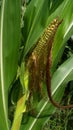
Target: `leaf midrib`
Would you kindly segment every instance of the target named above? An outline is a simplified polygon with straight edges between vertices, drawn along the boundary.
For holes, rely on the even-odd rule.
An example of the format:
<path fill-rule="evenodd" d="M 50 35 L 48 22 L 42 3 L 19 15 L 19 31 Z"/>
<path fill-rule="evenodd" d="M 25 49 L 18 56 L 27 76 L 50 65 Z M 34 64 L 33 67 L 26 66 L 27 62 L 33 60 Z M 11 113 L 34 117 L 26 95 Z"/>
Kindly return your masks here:
<path fill-rule="evenodd" d="M 1 49 L 0 53 L 1 59 L 0 57 L 1 61 L 1 75 L 0 73 L 1 77 L 1 84 L 2 98 L 3 106 L 5 118 L 6 123 L 7 127 L 7 130 L 9 130 L 7 118 L 6 105 L 5 96 L 5 92 L 4 85 L 5 87 L 4 80 L 4 72 L 3 65 L 4 67 L 3 60 L 3 30 L 4 16 L 5 2 L 7 1 L 3 0 L 2 4 L 1 17 L 1 26 L 0 24 L 1 28 L 1 31 L 0 29 L 1 33 L 1 36 L 0 41 L 1 39 L 0 43 L 1 41 L 0 45 L 1 43 Z"/>

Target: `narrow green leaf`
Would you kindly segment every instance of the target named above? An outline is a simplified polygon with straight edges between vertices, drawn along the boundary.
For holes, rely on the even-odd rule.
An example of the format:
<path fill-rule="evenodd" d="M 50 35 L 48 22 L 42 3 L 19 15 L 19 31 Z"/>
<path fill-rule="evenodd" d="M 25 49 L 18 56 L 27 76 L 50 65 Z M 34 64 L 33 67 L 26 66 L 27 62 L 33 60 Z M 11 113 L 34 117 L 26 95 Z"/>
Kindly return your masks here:
<path fill-rule="evenodd" d="M 16 0 L 15 1 L 11 0 L 2 0 L 1 10 L 0 15 L 0 129 L 3 130 L 9 130 L 8 121 L 8 90 L 10 86 L 10 85 L 12 82 L 16 73 L 17 67 L 18 52 L 20 39 L 20 2 Z"/>

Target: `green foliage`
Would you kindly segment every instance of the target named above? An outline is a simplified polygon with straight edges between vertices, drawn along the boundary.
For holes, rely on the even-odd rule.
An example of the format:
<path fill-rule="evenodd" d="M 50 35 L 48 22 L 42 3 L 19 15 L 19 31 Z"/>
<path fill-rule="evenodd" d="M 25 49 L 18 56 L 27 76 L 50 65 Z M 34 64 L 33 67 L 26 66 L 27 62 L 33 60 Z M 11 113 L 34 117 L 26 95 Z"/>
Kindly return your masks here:
<path fill-rule="evenodd" d="M 48 17 L 48 6 L 49 8 L 48 4 L 48 0 L 45 1 L 43 0 L 38 1 L 40 0 L 33 1 L 35 0 L 32 0 L 28 6 L 27 5 L 27 9 L 24 16 L 24 31 L 23 29 L 24 41 L 25 47 L 24 52 L 24 56 L 26 56 L 26 55 L 31 48 L 36 42 L 39 37 L 40 37 L 41 33 L 44 29 L 46 21 Z M 44 11 L 45 9 L 45 13 Z"/>
<path fill-rule="evenodd" d="M 1 110 L 0 119 L 0 129 L 7 130 L 9 129 L 8 118 L 8 94 L 9 88 L 14 79 L 14 78 L 16 74 L 17 68 L 18 54 L 20 39 L 20 3 L 19 1 L 17 5 L 17 0 L 13 1 L 9 0 L 2 0 L 2 3 L 0 13 L 0 112 Z M 17 11 L 18 13 L 18 14 L 16 13 Z"/>
<path fill-rule="evenodd" d="M 70 130 L 68 129 L 72 130 L 73 126 L 72 121 L 73 123 L 73 109 L 68 110 L 70 109 L 66 109 L 62 111 L 60 110 L 56 110 L 56 112 L 55 112 L 51 115 L 49 120 L 45 125 L 44 127 L 43 125 L 43 130 L 54 130 L 52 129 L 56 130 L 60 129 L 61 130 L 66 130 L 64 129 Z M 66 88 L 64 96 L 62 100 L 62 103 L 66 104 L 66 101 L 68 105 L 70 103 L 73 102 L 72 100 L 73 96 L 72 97 L 73 92 L 71 95 L 70 91 L 71 93 L 73 91 L 73 87 L 72 89 L 71 85 L 73 85 L 73 80 L 70 84 L 70 85 L 69 84 L 67 88 Z M 71 87 L 72 90 L 70 90 Z"/>
<path fill-rule="evenodd" d="M 2 0 L 2 4 L 0 0 L 0 112 L 1 110 L 0 117 L 0 129 L 3 130 L 9 130 L 11 126 L 13 130 L 39 130 L 43 129 L 44 124 L 48 121 L 50 122 L 50 116 L 56 109 L 49 101 L 46 91 L 46 87 L 45 83 L 43 86 L 45 94 L 46 93 L 44 97 L 36 104 L 35 111 L 28 111 L 28 109 L 26 105 L 26 103 L 28 99 L 29 92 L 28 87 L 28 72 L 25 63 L 27 59 L 28 61 L 28 56 L 32 51 L 32 49 L 44 31 L 44 30 L 51 21 L 58 16 L 60 20 L 64 19 L 58 30 L 54 39 L 53 47 L 52 52 L 52 85 L 51 83 L 52 89 L 52 95 L 54 99 L 58 102 L 60 102 L 64 93 L 65 88 L 67 85 L 69 81 L 73 80 L 73 55 L 70 56 L 69 59 L 64 59 L 66 60 L 63 64 L 62 59 L 62 55 L 64 51 L 67 41 L 71 36 L 73 33 L 73 0 L 41 0 L 32 0 L 27 1 L 24 5 L 25 7 L 23 11 L 24 11 L 22 18 L 23 23 L 24 21 L 23 27 L 21 22 L 20 21 L 20 8 L 21 4 L 20 1 L 14 0 L 16 1 L 10 0 Z M 21 34 L 22 38 L 20 42 L 20 23 L 21 25 Z M 9 123 L 8 120 L 8 113 L 9 115 Z M 61 65 L 57 64 L 61 62 Z M 67 125 L 66 126 L 70 129 Z M 18 68 L 16 67 L 19 66 Z M 9 93 L 9 98 L 8 96 Z M 14 113 L 14 118 L 13 116 Z"/>
<path fill-rule="evenodd" d="M 72 124 L 71 123 L 71 127 L 70 124 L 67 128 L 67 123 L 69 116 L 69 115 L 72 111 L 71 110 L 69 114 L 69 111 L 61 112 L 62 111 L 57 111 L 57 112 L 53 114 L 50 118 L 49 122 L 47 122 L 47 123 L 43 129 L 44 130 L 54 130 L 52 129 L 56 130 L 60 129 L 58 130 L 64 130 L 70 128 L 70 130 L 72 130 L 72 126 L 71 128 Z"/>

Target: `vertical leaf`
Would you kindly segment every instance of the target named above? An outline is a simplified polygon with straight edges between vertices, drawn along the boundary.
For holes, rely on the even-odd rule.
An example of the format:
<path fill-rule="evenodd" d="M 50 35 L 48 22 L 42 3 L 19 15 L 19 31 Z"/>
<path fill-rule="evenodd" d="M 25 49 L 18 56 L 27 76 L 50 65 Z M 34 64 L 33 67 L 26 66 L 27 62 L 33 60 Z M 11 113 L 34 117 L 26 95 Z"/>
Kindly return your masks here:
<path fill-rule="evenodd" d="M 10 0 L 3 0 L 2 2 L 0 16 L 0 129 L 3 130 L 7 130 L 9 129 L 8 122 L 8 114 L 7 110 L 8 110 L 7 105 L 8 103 L 7 104 L 8 96 L 8 89 L 10 85 L 13 80 L 16 73 L 17 67 L 18 52 L 20 39 L 20 1 L 14 0 L 16 1 Z"/>

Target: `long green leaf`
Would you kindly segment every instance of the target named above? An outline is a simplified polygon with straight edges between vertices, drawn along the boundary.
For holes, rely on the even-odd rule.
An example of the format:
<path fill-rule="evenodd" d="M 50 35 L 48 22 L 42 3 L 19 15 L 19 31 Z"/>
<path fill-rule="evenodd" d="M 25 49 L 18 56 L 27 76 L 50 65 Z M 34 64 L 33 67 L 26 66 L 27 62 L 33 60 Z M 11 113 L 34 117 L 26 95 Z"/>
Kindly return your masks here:
<path fill-rule="evenodd" d="M 9 130 L 8 119 L 8 90 L 10 86 L 10 85 L 12 82 L 16 73 L 17 67 L 18 52 L 20 40 L 20 1 L 14 0 L 16 1 L 10 0 L 2 0 L 1 10 L 0 15 L 0 129 L 3 130 Z"/>

